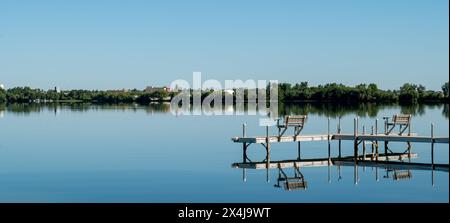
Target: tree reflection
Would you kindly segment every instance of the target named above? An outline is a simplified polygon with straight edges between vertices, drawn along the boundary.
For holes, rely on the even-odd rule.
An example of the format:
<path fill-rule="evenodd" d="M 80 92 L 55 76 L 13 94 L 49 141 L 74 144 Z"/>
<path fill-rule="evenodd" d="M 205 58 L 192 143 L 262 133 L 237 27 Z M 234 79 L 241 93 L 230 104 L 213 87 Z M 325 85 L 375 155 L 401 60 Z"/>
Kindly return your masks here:
<path fill-rule="evenodd" d="M 395 104 L 381 105 L 374 103 L 350 104 L 320 103 L 278 103 L 278 113 L 280 116 L 291 115 L 311 114 L 321 116 L 335 118 L 347 115 L 357 115 L 361 117 L 377 117 L 379 112 L 386 109 L 400 109 L 400 113 L 411 114 L 415 116 L 420 116 L 424 115 L 427 109 L 441 109 L 444 117 L 449 119 L 449 104 L 426 104 L 404 105 Z M 55 114 L 60 110 L 67 110 L 75 112 L 85 112 L 93 110 L 106 110 L 135 111 L 144 110 L 147 114 L 160 113 L 171 113 L 171 103 L 151 103 L 147 105 L 142 105 L 134 103 L 124 104 L 104 104 L 82 103 L 47 103 L 43 104 L 37 103 L 16 103 L 14 104 L 0 104 L 0 111 L 26 115 L 32 113 L 38 113 L 46 111 L 55 112 Z M 257 106 L 249 106 L 245 104 L 244 106 L 218 106 L 207 109 L 213 109 L 221 110 L 227 114 L 248 114 L 252 113 L 257 114 L 261 109 L 267 113 L 270 111 L 266 108 L 261 108 Z M 190 107 L 190 111 L 203 108 Z"/>

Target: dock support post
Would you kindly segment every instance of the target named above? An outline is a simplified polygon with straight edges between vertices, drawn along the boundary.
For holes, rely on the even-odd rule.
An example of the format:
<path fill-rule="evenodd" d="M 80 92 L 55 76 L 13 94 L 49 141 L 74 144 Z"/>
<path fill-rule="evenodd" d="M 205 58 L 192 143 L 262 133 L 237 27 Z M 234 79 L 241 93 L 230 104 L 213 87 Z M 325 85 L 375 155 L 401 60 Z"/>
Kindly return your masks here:
<path fill-rule="evenodd" d="M 378 145 L 378 141 L 375 141 L 376 157 L 376 161 L 378 161 L 379 154 L 378 147 L 379 147 Z M 375 135 L 378 135 L 378 119 L 376 119 L 375 122 Z"/>
<path fill-rule="evenodd" d="M 384 144 L 384 149 L 385 151 L 384 152 L 386 156 L 388 153 L 388 141 L 385 141 Z M 386 158 L 388 161 L 387 155 Z"/>
<path fill-rule="evenodd" d="M 243 145 L 243 163 L 246 163 L 247 159 L 247 143 L 244 142 Z M 246 137 L 246 123 L 243 123 L 242 128 L 243 126 L 242 134 L 243 132 L 243 137 Z M 243 180 L 245 183 L 246 179 L 246 168 L 243 168 Z"/>
<path fill-rule="evenodd" d="M 301 158 L 301 143 L 302 142 L 298 141 L 298 160 L 302 159 Z"/>
<path fill-rule="evenodd" d="M 411 159 L 411 142 L 408 141 L 407 144 L 408 154 L 408 158 Z M 411 123 L 409 123 L 408 126 L 408 136 L 411 136 Z"/>
<path fill-rule="evenodd" d="M 385 122 L 384 123 L 384 129 L 385 135 L 388 135 L 388 117 L 384 117 Z M 386 140 L 385 139 L 384 144 L 385 155 L 387 155 L 388 151 L 388 141 Z M 389 160 L 387 156 L 386 157 L 387 162 Z"/>
<path fill-rule="evenodd" d="M 269 174 L 270 158 L 270 151 L 269 134 L 269 127 L 267 124 L 266 129 L 266 150 L 267 154 L 266 171 L 266 181 L 269 182 Z"/>
<path fill-rule="evenodd" d="M 432 122 L 431 127 L 431 168 L 433 171 L 435 167 L 434 166 L 434 125 Z"/>
<path fill-rule="evenodd" d="M 366 149 L 365 140 L 362 140 L 363 148 L 363 160 L 366 160 Z M 362 129 L 363 127 L 362 132 L 363 130 L 362 134 L 365 135 L 365 127 L 363 124 Z"/>
<path fill-rule="evenodd" d="M 327 133 L 328 149 L 328 166 L 330 166 L 331 162 L 331 151 L 330 136 L 330 119 L 328 116 L 327 129 Z"/>
<path fill-rule="evenodd" d="M 374 154 L 374 141 L 372 141 L 371 144 L 371 160 L 372 162 L 375 155 Z M 371 129 L 371 135 L 374 135 L 374 127 L 372 124 Z"/>
<path fill-rule="evenodd" d="M 243 145 L 243 161 L 245 164 L 246 160 L 247 154 L 246 155 L 247 149 L 247 143 L 244 142 Z M 243 130 L 242 128 L 242 133 L 243 137 L 246 137 L 246 125 L 244 122 L 242 126 Z"/>
<path fill-rule="evenodd" d="M 358 151 L 358 139 L 357 141 L 358 133 L 358 117 L 355 117 L 354 120 L 354 160 L 355 164 L 357 163 Z"/>
<path fill-rule="evenodd" d="M 434 188 L 434 168 L 435 170 L 434 161 L 434 123 L 432 123 L 431 126 L 431 179 L 432 185 Z"/>
<path fill-rule="evenodd" d="M 338 128 L 337 130 L 338 134 L 341 134 L 341 117 L 339 117 L 338 122 Z M 338 157 L 341 158 L 341 139 L 339 139 L 338 142 L 338 149 L 339 151 L 338 150 L 339 153 Z"/>

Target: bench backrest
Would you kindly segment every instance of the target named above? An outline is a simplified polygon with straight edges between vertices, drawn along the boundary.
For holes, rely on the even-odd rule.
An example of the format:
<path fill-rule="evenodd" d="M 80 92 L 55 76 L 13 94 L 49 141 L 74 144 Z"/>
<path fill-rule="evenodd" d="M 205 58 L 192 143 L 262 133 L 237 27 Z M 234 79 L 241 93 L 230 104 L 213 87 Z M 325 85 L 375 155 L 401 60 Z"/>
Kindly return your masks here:
<path fill-rule="evenodd" d="M 411 115 L 399 114 L 397 114 L 393 116 L 393 123 L 396 124 L 409 124 L 411 119 Z"/>
<path fill-rule="evenodd" d="M 302 125 L 306 122 L 307 116 L 305 115 L 294 115 L 292 116 L 285 116 L 285 125 L 288 126 L 297 126 Z"/>

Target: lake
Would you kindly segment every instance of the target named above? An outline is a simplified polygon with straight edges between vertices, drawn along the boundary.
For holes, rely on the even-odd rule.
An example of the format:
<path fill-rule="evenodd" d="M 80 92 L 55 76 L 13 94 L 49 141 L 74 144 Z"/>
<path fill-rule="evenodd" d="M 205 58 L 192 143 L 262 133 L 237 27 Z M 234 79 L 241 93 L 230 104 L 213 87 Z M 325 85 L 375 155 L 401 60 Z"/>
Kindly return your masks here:
<path fill-rule="evenodd" d="M 153 104 L 148 106 L 132 105 L 53 104 L 47 105 L 23 105 L 18 104 L 0 107 L 0 202 L 308 202 L 449 202 L 449 173 L 444 171 L 416 170 L 404 171 L 375 167 L 357 167 L 358 179 L 355 185 L 355 167 L 349 166 L 301 167 L 301 172 L 308 184 L 308 189 L 287 191 L 282 187 L 277 187 L 278 169 L 269 169 L 267 182 L 266 170 L 245 169 L 245 182 L 242 169 L 232 168 L 230 164 L 242 161 L 242 145 L 232 142 L 231 138 L 242 134 L 242 124 L 247 123 L 247 135 L 265 135 L 265 127 L 258 126 L 261 116 L 245 115 L 223 115 L 213 116 L 175 115 L 170 112 L 170 104 Z M 301 134 L 327 134 L 327 116 L 331 119 L 332 133 L 336 132 L 337 118 L 341 116 L 342 132 L 353 133 L 353 118 L 360 115 L 360 126 L 365 125 L 368 132 L 376 117 L 382 122 L 382 117 L 400 113 L 409 113 L 413 115 L 412 132 L 425 136 L 430 136 L 430 124 L 435 123 L 435 136 L 449 136 L 449 105 L 401 106 L 397 105 L 383 106 L 370 105 L 346 106 L 308 104 L 282 105 L 279 114 L 308 114 L 308 121 Z M 297 143 L 278 143 L 271 145 L 271 160 L 297 159 Z M 327 158 L 327 142 L 302 142 L 302 158 Z M 429 163 L 430 159 L 430 143 L 412 143 L 412 152 L 419 156 L 410 162 Z M 435 144 L 435 163 L 449 164 L 449 144 Z M 261 145 L 252 145 L 248 154 L 256 161 L 264 160 L 265 152 Z M 342 141 L 342 155 L 353 155 L 353 142 Z M 402 153 L 405 149 L 405 143 L 392 143 L 391 150 Z M 332 156 L 338 156 L 337 142 L 333 141 L 331 145 Z M 404 179 L 395 181 L 393 175 L 403 173 L 409 176 Z M 271 134 L 276 134 L 276 127 L 270 127 Z M 294 174 L 293 169 L 285 169 L 287 174 Z"/>

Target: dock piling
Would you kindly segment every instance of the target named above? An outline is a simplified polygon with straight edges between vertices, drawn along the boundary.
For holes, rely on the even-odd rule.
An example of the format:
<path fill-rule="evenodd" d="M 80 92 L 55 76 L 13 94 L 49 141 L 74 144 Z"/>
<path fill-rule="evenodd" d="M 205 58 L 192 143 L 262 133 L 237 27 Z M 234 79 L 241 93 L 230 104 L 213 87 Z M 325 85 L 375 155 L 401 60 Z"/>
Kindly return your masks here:
<path fill-rule="evenodd" d="M 431 126 L 431 169 L 434 170 L 434 140 L 435 142 L 434 137 L 434 123 L 432 123 Z"/>
<path fill-rule="evenodd" d="M 373 160 L 374 156 L 374 141 L 372 141 L 371 144 L 371 160 Z M 374 127 L 372 124 L 371 129 L 371 135 L 374 135 Z"/>
<path fill-rule="evenodd" d="M 330 136 L 330 117 L 328 117 L 327 128 L 327 133 L 328 149 L 328 165 L 332 164 L 331 163 L 331 151 Z"/>
<path fill-rule="evenodd" d="M 366 160 L 366 149 L 365 140 L 362 140 L 363 148 L 363 160 Z M 363 124 L 362 129 L 362 134 L 365 135 L 365 127 Z"/>
<path fill-rule="evenodd" d="M 411 157 L 411 151 L 412 147 L 411 142 L 408 141 L 407 143 L 408 155 L 409 160 Z M 408 126 L 408 136 L 411 136 L 411 123 L 409 123 Z"/>
<path fill-rule="evenodd" d="M 378 147 L 379 147 L 378 145 L 378 141 L 375 141 L 376 158 L 376 161 L 378 161 L 379 154 Z M 375 135 L 378 135 L 378 117 L 375 121 Z"/>
<path fill-rule="evenodd" d="M 270 159 L 270 151 L 269 134 L 269 127 L 267 124 L 266 129 L 266 151 L 267 153 L 266 160 L 267 158 L 266 163 L 266 181 L 269 182 L 269 175 Z"/>
<path fill-rule="evenodd" d="M 338 125 L 337 130 L 338 134 L 341 134 L 341 116 L 339 116 L 338 121 Z M 338 154 L 339 152 L 338 157 L 341 158 L 341 141 L 339 138 L 338 143 L 338 151 L 339 149 Z"/>
<path fill-rule="evenodd" d="M 354 160 L 355 164 L 357 163 L 358 153 L 358 117 L 355 117 L 354 120 Z"/>
<path fill-rule="evenodd" d="M 247 153 L 246 149 L 247 151 L 247 144 L 245 141 L 243 144 L 243 162 L 246 162 L 246 158 L 247 156 L 246 151 Z M 242 133 L 243 137 L 246 137 L 246 123 L 243 123 L 242 126 Z"/>
<path fill-rule="evenodd" d="M 246 163 L 247 159 L 247 143 L 244 142 L 243 145 L 243 163 Z M 243 123 L 242 128 L 243 128 L 242 131 L 243 137 L 246 137 L 246 123 Z M 247 169 L 243 168 L 243 181 L 246 182 L 246 170 Z"/>

